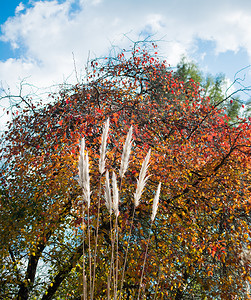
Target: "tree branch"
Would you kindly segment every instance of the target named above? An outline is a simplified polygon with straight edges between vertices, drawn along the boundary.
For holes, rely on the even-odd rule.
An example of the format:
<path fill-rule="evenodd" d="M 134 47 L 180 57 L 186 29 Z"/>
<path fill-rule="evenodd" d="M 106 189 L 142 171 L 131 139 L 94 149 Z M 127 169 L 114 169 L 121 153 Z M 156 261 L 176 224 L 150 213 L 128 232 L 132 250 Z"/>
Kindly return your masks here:
<path fill-rule="evenodd" d="M 52 282 L 53 285 L 50 285 L 47 289 L 41 300 L 51 300 L 58 289 L 63 280 L 64 280 L 75 265 L 82 255 L 83 253 L 83 244 L 81 243 L 76 249 L 74 253 L 67 262 L 63 264 L 61 269 L 55 277 L 53 281 Z"/>

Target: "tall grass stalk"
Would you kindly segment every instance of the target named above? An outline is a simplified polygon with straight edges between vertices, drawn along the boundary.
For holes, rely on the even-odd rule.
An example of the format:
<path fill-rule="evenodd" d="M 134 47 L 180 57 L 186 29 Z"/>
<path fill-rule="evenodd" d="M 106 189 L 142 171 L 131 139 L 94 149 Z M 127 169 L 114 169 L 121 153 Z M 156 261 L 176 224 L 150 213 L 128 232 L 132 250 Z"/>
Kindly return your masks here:
<path fill-rule="evenodd" d="M 82 224 L 83 230 L 82 228 L 83 245 L 83 292 L 82 290 L 83 294 L 82 293 L 83 297 L 82 300 L 86 300 L 87 298 L 87 292 L 86 290 L 87 286 L 86 282 L 85 265 L 85 249 L 84 245 L 85 237 L 85 229 L 84 214 L 85 216 L 84 207 L 84 201 L 82 204 Z"/>
<path fill-rule="evenodd" d="M 117 185 L 117 181 L 116 176 L 114 171 L 112 177 L 113 196 L 113 208 L 116 219 L 115 220 L 114 240 L 115 241 L 116 239 L 116 264 L 115 268 L 114 287 L 114 298 L 115 300 L 117 299 L 117 295 L 118 277 L 118 235 L 119 237 L 118 230 L 118 225 L 119 207 L 119 193 Z"/>
<path fill-rule="evenodd" d="M 105 174 L 105 186 L 104 190 L 105 202 L 109 215 L 111 247 L 111 256 L 109 272 L 107 276 L 107 299 L 122 300 L 123 289 L 127 260 L 135 213 L 136 209 L 139 205 L 143 192 L 144 188 L 149 177 L 147 174 L 151 151 L 148 152 L 143 162 L 137 182 L 137 186 L 134 195 L 134 206 L 126 247 L 122 269 L 119 265 L 119 228 L 118 224 L 119 212 L 119 196 L 122 191 L 122 182 L 124 175 L 128 168 L 130 155 L 132 144 L 132 126 L 128 133 L 123 149 L 119 173 L 120 177 L 120 188 L 118 189 L 116 174 L 112 171 L 111 187 L 108 169 Z M 96 231 L 94 251 L 93 256 L 91 249 L 90 211 L 90 199 L 91 193 L 90 189 L 89 166 L 88 152 L 85 149 L 85 143 L 83 138 L 81 142 L 79 164 L 79 183 L 83 192 L 82 215 L 83 237 L 83 299 L 87 300 L 89 294 L 91 300 L 94 300 L 95 294 L 95 287 L 98 241 L 99 235 L 99 225 L 101 201 L 102 194 L 101 183 L 102 176 L 105 171 L 105 164 L 106 148 L 109 125 L 109 118 L 104 127 L 100 149 L 99 170 L 100 174 L 99 183 Z M 161 183 L 159 183 L 153 202 L 149 235 L 147 241 L 139 288 L 138 293 L 138 300 L 140 299 L 142 285 L 144 278 L 144 273 L 152 228 L 153 223 L 157 212 Z M 85 267 L 85 239 L 88 235 L 89 265 L 89 273 L 90 279 L 88 288 Z M 85 235 L 85 216 L 87 210 L 87 235 Z M 119 272 L 121 272 L 120 283 L 119 289 Z M 114 212 L 115 219 L 111 218 Z M 155 297 L 156 295 L 157 289 L 155 289 Z M 114 293 L 113 298 L 111 293 Z"/>
<path fill-rule="evenodd" d="M 96 271 L 97 253 L 98 242 L 99 226 L 100 211 L 101 197 L 101 176 L 100 174 L 100 178 L 99 183 L 100 181 L 99 187 L 98 204 L 97 216 L 96 233 L 95 242 L 94 257 L 94 261 L 93 270 L 92 274 L 93 278 L 91 290 L 91 295 L 90 299 L 93 300 L 95 288 Z"/>
<path fill-rule="evenodd" d="M 88 152 L 85 153 L 85 141 L 83 137 L 81 140 L 80 146 L 80 150 L 79 165 L 78 164 L 79 172 L 79 183 L 81 187 L 83 192 L 82 213 L 83 238 L 83 294 L 84 300 L 86 299 L 87 295 L 87 289 L 85 269 L 85 249 L 84 245 L 85 239 L 85 203 L 86 201 L 87 205 L 88 214 L 89 216 L 90 199 L 91 192 L 90 191 L 89 165 Z M 91 267 L 90 243 L 90 234 L 89 221 L 89 217 L 88 218 L 88 225 L 89 247 L 89 263 Z M 90 274 L 90 284 L 91 282 L 91 272 Z"/>
<path fill-rule="evenodd" d="M 110 185 L 109 172 L 107 169 L 106 173 L 105 188 L 105 204 L 109 213 L 109 220 L 111 236 L 111 247 L 112 249 L 110 265 L 110 269 L 107 280 L 107 294 L 108 300 L 110 300 L 110 294 L 111 282 L 112 270 L 114 269 L 113 267 L 113 263 L 114 245 L 112 233 L 112 222 L 111 218 L 113 207 L 111 192 Z"/>
<path fill-rule="evenodd" d="M 88 206 L 87 211 L 87 226 L 88 238 L 88 242 L 89 258 L 89 270 L 90 286 L 90 295 L 91 295 L 92 279 L 92 262 L 91 245 L 91 240 L 90 223 L 90 209 Z"/>
<path fill-rule="evenodd" d="M 127 258 L 129 247 L 131 235 L 132 231 L 133 223 L 135 212 L 135 205 L 134 207 L 132 217 L 131 223 L 130 225 L 129 234 L 127 240 L 126 250 L 125 255 L 124 263 L 122 271 L 121 285 L 120 286 L 119 300 L 121 300 L 122 292 L 124 283 L 125 271 L 127 262 Z"/>
<path fill-rule="evenodd" d="M 91 300 L 93 300 L 95 287 L 96 271 L 97 250 L 98 243 L 99 223 L 100 214 L 101 194 L 101 177 L 102 175 L 105 171 L 105 163 L 106 147 L 108 134 L 109 126 L 109 118 L 108 118 L 104 126 L 101 143 L 100 150 L 99 168 L 100 174 L 99 187 L 98 206 L 97 217 L 96 236 L 95 244 L 94 257 L 93 277 L 93 280 L 91 292 Z"/>
<path fill-rule="evenodd" d="M 153 223 L 156 215 L 158 206 L 160 190 L 161 186 L 161 183 L 159 183 L 155 196 L 153 200 L 152 214 L 151 217 L 151 223 L 148 237 L 147 242 L 144 258 L 144 260 L 142 270 L 139 287 L 138 296 L 138 300 L 140 299 L 141 287 L 143 282 L 144 276 L 144 272 L 146 261 L 148 250 L 149 244 L 152 228 Z"/>
<path fill-rule="evenodd" d="M 127 240 L 127 244 L 124 262 L 122 273 L 122 274 L 119 299 L 121 299 L 123 286 L 124 282 L 125 271 L 129 246 L 132 229 L 134 218 L 136 207 L 139 205 L 140 199 L 142 195 L 144 187 L 147 181 L 148 177 L 146 177 L 147 170 L 149 165 L 150 155 L 150 149 L 148 153 L 146 156 L 142 165 L 141 170 L 139 175 L 139 179 L 137 181 L 137 187 L 136 191 L 134 195 L 134 206 L 132 218 L 130 226 L 129 235 Z"/>

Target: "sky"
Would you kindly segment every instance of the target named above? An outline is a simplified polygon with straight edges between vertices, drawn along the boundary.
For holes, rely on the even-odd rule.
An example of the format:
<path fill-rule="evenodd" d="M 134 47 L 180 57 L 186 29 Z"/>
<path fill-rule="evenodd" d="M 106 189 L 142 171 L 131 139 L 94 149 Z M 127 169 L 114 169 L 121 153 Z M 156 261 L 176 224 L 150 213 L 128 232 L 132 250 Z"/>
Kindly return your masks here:
<path fill-rule="evenodd" d="M 128 49 L 134 41 L 143 40 L 148 37 L 157 41 L 159 54 L 172 66 L 176 65 L 182 56 L 194 61 L 205 74 L 209 73 L 215 76 L 220 73 L 225 74 L 229 85 L 234 81 L 236 72 L 240 83 L 246 86 L 251 85 L 251 23 L 251 0 L 245 0 L 150 0 L 53 0 L 49 1 L 27 0 L 7 0 L 0 3 L 0 94 L 7 93 L 18 94 L 20 90 L 20 84 L 23 84 L 22 93 L 37 93 L 41 90 L 48 91 L 53 87 L 63 83 L 74 83 L 84 77 L 87 59 L 108 55 L 114 46 Z M 239 88 L 238 83 L 234 88 Z"/>

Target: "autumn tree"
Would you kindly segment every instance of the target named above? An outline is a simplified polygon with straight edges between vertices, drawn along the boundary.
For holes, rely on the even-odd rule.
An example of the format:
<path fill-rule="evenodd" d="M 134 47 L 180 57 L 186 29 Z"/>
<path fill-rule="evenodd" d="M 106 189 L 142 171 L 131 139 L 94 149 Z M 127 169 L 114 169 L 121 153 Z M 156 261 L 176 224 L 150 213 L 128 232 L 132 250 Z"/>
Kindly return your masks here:
<path fill-rule="evenodd" d="M 239 90 L 238 88 L 235 88 L 233 93 L 229 96 L 229 101 L 226 101 L 228 93 L 229 87 L 226 80 L 224 74 L 217 74 L 215 77 L 210 74 L 205 74 L 201 71 L 196 63 L 188 60 L 183 56 L 181 60 L 177 65 L 175 76 L 183 81 L 188 85 L 192 81 L 199 83 L 203 90 L 202 95 L 205 97 L 209 97 L 211 104 L 215 106 L 215 105 L 222 110 L 222 115 L 226 114 L 230 118 L 229 121 L 231 124 L 238 123 L 238 117 L 240 114 L 240 110 L 243 105 L 244 101 L 241 100 L 238 94 Z M 235 81 L 231 84 L 233 85 L 242 80 L 240 77 L 235 76 Z M 244 87 L 245 90 L 248 91 L 250 87 Z M 247 104 L 247 108 L 249 107 Z M 247 111 L 248 114 L 248 108 Z"/>
<path fill-rule="evenodd" d="M 104 176 L 99 176 L 98 165 L 103 122 L 110 118 L 106 168 L 114 171 L 118 175 L 125 136 L 133 124 L 133 145 L 129 168 L 121 185 L 118 222 L 119 242 L 118 281 L 120 280 L 133 213 L 133 197 L 142 161 L 150 148 L 152 153 L 149 169 L 150 177 L 140 203 L 135 212 L 125 273 L 123 289 L 118 291 L 123 299 L 137 299 L 146 246 L 150 232 L 150 239 L 142 288 L 145 299 L 203 299 L 248 299 L 247 291 L 250 280 L 250 199 L 250 120 L 240 119 L 233 127 L 224 107 L 219 105 L 216 98 L 210 98 L 202 86 L 191 78 L 182 78 L 181 71 L 172 71 L 166 63 L 159 60 L 155 44 L 152 51 L 134 44 L 133 50 L 123 51 L 116 56 L 92 61 L 85 82 L 61 91 L 58 95 L 51 95 L 52 101 L 47 105 L 30 103 L 9 125 L 3 137 L 5 142 L 2 149 L 1 200 L 1 298 L 10 299 L 79 299 L 83 289 L 82 268 L 83 241 L 82 232 L 87 224 L 82 215 L 82 194 L 78 182 L 79 139 L 84 136 L 90 159 L 90 170 L 92 191 L 89 214 L 91 222 L 91 248 L 85 258 L 94 257 L 95 248 L 96 226 L 99 221 L 99 240 L 97 249 L 94 299 L 107 299 L 107 281 L 111 251 L 109 213 L 105 205 L 103 188 Z M 154 224 L 150 227 L 150 221 L 153 193 L 159 182 L 162 182 L 159 211 Z M 220 102 L 228 105 L 233 100 L 229 95 L 225 100 L 221 95 Z M 90 274 L 91 270 L 87 263 L 86 274 Z M 97 211 L 100 210 L 100 217 L 97 221 Z"/>

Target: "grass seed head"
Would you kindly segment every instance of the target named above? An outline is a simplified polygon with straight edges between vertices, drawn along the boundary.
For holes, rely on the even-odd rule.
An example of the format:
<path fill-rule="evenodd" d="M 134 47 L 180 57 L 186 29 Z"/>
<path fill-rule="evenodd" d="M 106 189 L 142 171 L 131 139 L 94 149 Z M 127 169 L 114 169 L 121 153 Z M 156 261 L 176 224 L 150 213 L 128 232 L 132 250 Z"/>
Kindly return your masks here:
<path fill-rule="evenodd" d="M 139 204 L 140 199 L 142 195 L 143 191 L 144 188 L 148 178 L 150 177 L 146 175 L 149 164 L 150 157 L 151 151 L 152 150 L 149 150 L 142 165 L 138 180 L 137 181 L 137 187 L 136 191 L 134 195 L 134 203 L 136 208 Z"/>
<path fill-rule="evenodd" d="M 156 216 L 158 206 L 159 200 L 160 190 L 161 186 L 161 182 L 160 181 L 153 201 L 152 213 L 151 218 L 152 222 L 153 222 Z"/>
<path fill-rule="evenodd" d="M 133 130 L 132 126 L 131 126 L 127 135 L 127 136 L 123 149 L 123 151 L 121 159 L 121 165 L 119 174 L 122 179 L 124 175 L 127 170 L 129 162 L 129 158 L 131 150 L 132 144 L 132 130 Z"/>
<path fill-rule="evenodd" d="M 106 147 L 108 134 L 109 126 L 109 118 L 108 118 L 105 124 L 103 131 L 101 143 L 100 150 L 99 168 L 100 174 L 103 174 L 105 171 L 105 163 Z"/>
<path fill-rule="evenodd" d="M 112 180 L 113 192 L 113 208 L 115 216 L 118 217 L 119 214 L 119 210 L 118 206 L 119 202 L 119 194 L 117 184 L 116 176 L 113 170 Z"/>

